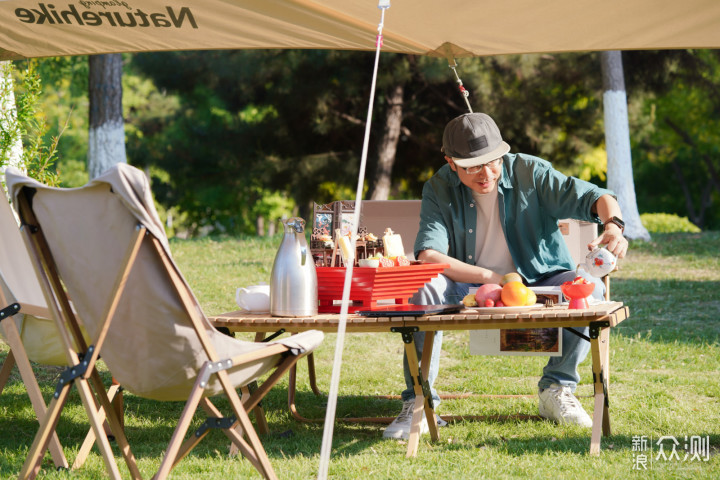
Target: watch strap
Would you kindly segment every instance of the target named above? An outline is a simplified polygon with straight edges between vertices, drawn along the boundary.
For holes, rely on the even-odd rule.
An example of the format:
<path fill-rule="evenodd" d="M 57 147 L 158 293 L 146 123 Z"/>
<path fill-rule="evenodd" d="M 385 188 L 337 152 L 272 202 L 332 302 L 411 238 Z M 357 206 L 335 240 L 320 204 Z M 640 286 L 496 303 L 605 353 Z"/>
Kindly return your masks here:
<path fill-rule="evenodd" d="M 624 232 L 625 224 L 623 220 L 616 216 L 614 216 L 607 220 L 603 223 L 603 227 L 604 227 L 610 223 L 614 224 L 620 228 L 621 232 Z"/>

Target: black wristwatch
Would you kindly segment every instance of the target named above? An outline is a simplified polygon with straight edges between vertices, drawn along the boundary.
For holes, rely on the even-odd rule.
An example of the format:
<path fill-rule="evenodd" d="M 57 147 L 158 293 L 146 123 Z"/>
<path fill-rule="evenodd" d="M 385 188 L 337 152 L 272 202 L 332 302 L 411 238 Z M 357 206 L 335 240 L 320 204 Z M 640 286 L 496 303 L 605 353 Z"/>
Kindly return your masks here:
<path fill-rule="evenodd" d="M 614 223 L 616 225 L 620 228 L 621 232 L 624 232 L 625 224 L 625 222 L 620 218 L 616 216 L 614 216 L 609 219 L 603 223 L 603 227 L 610 223 Z"/>

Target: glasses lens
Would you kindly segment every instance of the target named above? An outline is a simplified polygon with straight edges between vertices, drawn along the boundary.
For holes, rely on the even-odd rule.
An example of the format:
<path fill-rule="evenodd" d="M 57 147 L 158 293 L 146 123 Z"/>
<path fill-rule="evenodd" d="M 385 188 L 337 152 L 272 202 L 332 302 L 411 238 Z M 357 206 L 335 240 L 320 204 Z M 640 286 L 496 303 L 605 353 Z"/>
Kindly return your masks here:
<path fill-rule="evenodd" d="M 501 158 L 497 158 L 497 159 L 491 161 L 484 164 L 471 167 L 465 168 L 466 173 L 469 174 L 474 174 L 478 173 L 485 167 L 493 168 L 497 167 L 502 159 Z"/>

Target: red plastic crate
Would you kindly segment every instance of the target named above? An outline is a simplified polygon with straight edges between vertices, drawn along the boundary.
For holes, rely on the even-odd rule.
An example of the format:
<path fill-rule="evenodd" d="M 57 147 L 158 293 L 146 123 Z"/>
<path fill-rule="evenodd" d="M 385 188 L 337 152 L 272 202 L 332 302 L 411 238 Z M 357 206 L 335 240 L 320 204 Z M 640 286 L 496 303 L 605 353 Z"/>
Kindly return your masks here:
<path fill-rule="evenodd" d="M 415 263 L 408 266 L 382 267 L 376 268 L 354 267 L 350 295 L 350 303 L 348 311 L 352 312 L 377 306 L 378 300 L 394 300 L 396 304 L 407 304 L 411 296 L 433 278 L 443 272 L 450 265 L 446 264 Z M 345 276 L 346 267 L 317 267 L 319 313 L 340 313 L 341 304 L 334 304 L 335 301 L 341 302 Z"/>

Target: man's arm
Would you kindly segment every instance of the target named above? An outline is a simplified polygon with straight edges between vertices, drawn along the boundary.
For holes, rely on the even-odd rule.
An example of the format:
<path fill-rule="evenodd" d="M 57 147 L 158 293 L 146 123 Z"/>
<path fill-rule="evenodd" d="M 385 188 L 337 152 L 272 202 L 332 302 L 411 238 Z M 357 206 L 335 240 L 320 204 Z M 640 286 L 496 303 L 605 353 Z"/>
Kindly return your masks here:
<path fill-rule="evenodd" d="M 442 273 L 455 282 L 470 283 L 478 283 L 482 284 L 491 283 L 499 284 L 500 280 L 502 279 L 502 275 L 487 269 L 473 265 L 468 264 L 432 249 L 420 251 L 417 259 L 429 263 L 446 263 L 451 266 Z"/>
<path fill-rule="evenodd" d="M 624 238 L 622 229 L 614 223 L 608 223 L 605 227 L 603 233 L 587 246 L 591 250 L 599 245 L 606 245 L 607 249 L 619 258 L 623 258 L 627 251 L 628 245 L 628 241 Z M 592 212 L 596 214 L 603 223 L 615 216 L 622 219 L 622 213 L 619 204 L 612 195 L 603 195 L 592 205 Z"/>

